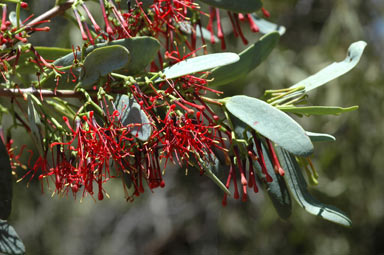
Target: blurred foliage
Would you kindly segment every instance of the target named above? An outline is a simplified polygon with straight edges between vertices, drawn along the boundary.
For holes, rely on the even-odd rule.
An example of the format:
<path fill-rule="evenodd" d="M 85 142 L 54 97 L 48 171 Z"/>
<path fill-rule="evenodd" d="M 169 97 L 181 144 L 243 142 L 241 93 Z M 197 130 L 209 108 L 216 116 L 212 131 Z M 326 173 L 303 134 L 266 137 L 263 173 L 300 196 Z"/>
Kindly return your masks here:
<path fill-rule="evenodd" d="M 314 73 L 331 62 L 342 60 L 350 43 L 360 40 L 368 41 L 368 46 L 358 66 L 353 71 L 310 94 L 309 100 L 312 104 L 349 106 L 358 104 L 360 108 L 357 112 L 347 113 L 337 117 L 312 117 L 299 120 L 307 130 L 333 134 L 338 140 L 334 143 L 317 144 L 313 160 L 320 174 L 319 185 L 310 189 L 323 202 L 335 205 L 347 212 L 353 221 L 353 228 L 347 229 L 314 217 L 297 207 L 288 221 L 280 220 L 267 197 L 262 192 L 252 195 L 250 201 L 244 203 L 230 199 L 226 208 L 221 206 L 222 192 L 207 178 L 201 177 L 197 171 L 190 171 L 187 177 L 183 169 L 167 168 L 165 189 L 148 192 L 133 203 L 125 202 L 120 180 L 116 180 L 107 186 L 111 198 L 96 203 L 90 198 L 80 199 L 53 197 L 46 193 L 42 194 L 38 181 L 31 181 L 27 189 L 26 180 L 14 186 L 13 214 L 10 219 L 27 247 L 27 254 L 342 254 L 384 254 L 384 207 L 382 185 L 384 178 L 384 148 L 382 144 L 384 136 L 384 50 L 384 2 L 380 0 L 290 0 L 284 1 L 264 0 L 265 7 L 273 14 L 269 20 L 286 26 L 287 31 L 280 41 L 279 46 L 264 63 L 245 79 L 223 88 L 227 95 L 245 93 L 252 96 L 260 97 L 265 89 L 286 87 Z M 68 46 L 80 43 L 77 28 L 61 18 L 54 20 L 52 31 L 34 39 L 37 45 Z M 34 0 L 30 9 L 37 14 L 51 7 L 54 1 Z M 239 52 L 247 46 L 229 41 L 229 49 Z M 259 35 L 246 34 L 250 42 Z"/>

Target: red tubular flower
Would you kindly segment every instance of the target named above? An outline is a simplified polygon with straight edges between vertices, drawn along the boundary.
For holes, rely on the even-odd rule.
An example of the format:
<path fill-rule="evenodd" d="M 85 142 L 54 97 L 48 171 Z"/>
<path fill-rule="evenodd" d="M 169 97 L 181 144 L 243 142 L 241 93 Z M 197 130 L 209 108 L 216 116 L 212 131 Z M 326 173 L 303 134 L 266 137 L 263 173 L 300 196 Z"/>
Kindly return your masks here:
<path fill-rule="evenodd" d="M 76 9 L 73 9 L 74 14 L 76 18 L 79 28 L 81 32 L 82 38 L 85 41 L 89 40 L 88 39 L 88 37 L 85 31 L 84 30 L 82 21 L 78 12 Z"/>
<path fill-rule="evenodd" d="M 108 19 L 105 8 L 104 3 L 104 2 L 105 1 L 101 0 L 99 1 L 102 12 L 102 14 L 105 24 L 106 29 L 105 29 L 108 35 L 109 34 L 111 37 L 114 33 L 114 31 L 111 26 L 108 20 Z"/>
<path fill-rule="evenodd" d="M 257 138 L 255 133 L 253 133 L 254 142 L 257 150 L 258 158 L 258 164 L 259 162 L 261 169 L 262 167 L 262 171 L 264 174 L 267 182 L 271 182 L 273 181 L 272 177 L 268 174 L 268 171 L 267 171 L 265 162 L 264 157 L 261 146 L 261 143 L 259 139 Z"/>
<path fill-rule="evenodd" d="M 99 25 L 97 24 L 92 15 L 85 4 L 83 2 L 82 5 L 81 5 L 83 9 L 84 9 L 88 16 L 96 32 L 102 31 L 101 30 L 101 29 Z"/>
<path fill-rule="evenodd" d="M 268 139 L 266 139 L 269 151 L 270 151 L 272 160 L 274 167 L 275 172 L 281 175 L 282 176 L 284 176 L 284 171 L 280 164 L 274 149 L 273 146 L 272 142 Z"/>
<path fill-rule="evenodd" d="M 5 32 L 4 31 L 6 30 L 7 26 L 6 22 L 7 12 L 7 7 L 8 6 L 4 5 L 2 7 L 2 16 L 1 31 Z"/>

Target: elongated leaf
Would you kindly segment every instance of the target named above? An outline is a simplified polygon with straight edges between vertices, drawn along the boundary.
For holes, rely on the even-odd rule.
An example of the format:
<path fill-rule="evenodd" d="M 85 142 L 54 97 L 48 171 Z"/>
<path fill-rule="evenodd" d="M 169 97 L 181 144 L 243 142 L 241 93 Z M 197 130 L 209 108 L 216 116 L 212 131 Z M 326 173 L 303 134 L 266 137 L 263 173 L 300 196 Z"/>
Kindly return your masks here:
<path fill-rule="evenodd" d="M 139 140 L 144 141 L 148 140 L 148 139 L 152 133 L 152 127 L 150 122 L 147 116 L 140 106 L 133 97 L 128 96 L 123 94 L 116 96 L 115 105 L 116 109 L 120 114 L 121 121 L 124 126 L 130 126 L 130 133 L 134 136 L 138 138 Z"/>
<path fill-rule="evenodd" d="M 279 33 L 281 37 L 284 33 L 285 33 L 286 29 L 284 26 L 278 25 L 268 21 L 259 17 L 255 14 L 253 14 L 251 15 L 252 19 L 259 28 L 260 32 L 264 34 L 267 34 L 275 31 Z"/>
<path fill-rule="evenodd" d="M 88 47 L 85 52 L 85 56 L 86 56 L 95 49 L 111 45 L 119 45 L 127 48 L 131 55 L 131 59 L 121 71 L 123 73 L 127 75 L 133 75 L 144 72 L 146 67 L 151 62 L 152 62 L 158 51 L 160 47 L 159 41 L 152 37 L 144 36 L 142 37 L 136 37 L 117 40 L 111 42 L 105 43 L 100 43 L 93 46 Z M 75 54 L 71 53 L 55 61 L 54 64 L 58 66 L 69 66 L 73 64 L 74 56 Z M 77 50 L 76 54 L 78 60 L 81 54 Z"/>
<path fill-rule="evenodd" d="M 209 31 L 205 28 L 198 25 L 196 25 L 195 31 L 193 31 L 193 27 L 191 26 L 190 22 L 180 22 L 179 25 L 180 30 L 184 33 L 189 35 L 195 32 L 197 37 L 202 38 L 203 38 L 208 42 L 212 41 L 211 40 L 211 32 Z M 219 40 L 217 36 L 213 35 L 214 41 L 215 43 L 219 42 Z"/>
<path fill-rule="evenodd" d="M 205 55 L 187 59 L 167 68 L 162 71 L 167 79 L 171 79 L 198 72 L 209 70 L 216 67 L 221 66 L 227 65 L 239 61 L 239 56 L 234 53 L 215 53 L 213 54 Z M 160 78 L 155 81 L 158 82 L 164 80 Z"/>
<path fill-rule="evenodd" d="M 203 2 L 215 7 L 225 9 L 233 12 L 244 13 L 250 13 L 254 12 L 258 10 L 262 7 L 262 4 L 260 0 L 200 0 Z"/>
<path fill-rule="evenodd" d="M 36 46 L 35 49 L 44 59 L 49 60 L 54 60 L 61 57 L 72 53 L 72 49 L 55 47 Z"/>
<path fill-rule="evenodd" d="M 27 109 L 29 125 L 32 134 L 32 138 L 40 153 L 40 155 L 44 155 L 42 153 L 42 147 L 43 149 L 42 143 L 42 139 L 39 126 L 41 125 L 41 121 L 40 116 L 37 111 L 36 108 L 35 103 L 33 99 L 31 99 L 35 96 L 31 94 L 28 94 L 28 101 L 27 99 L 28 105 L 28 109 Z"/>
<path fill-rule="evenodd" d="M 0 174 L 0 219 L 7 219 L 9 216 L 11 212 L 12 206 L 12 171 L 10 163 L 9 156 L 5 147 L 5 146 L 1 140 L 0 143 L 0 167 L 1 165 Z"/>
<path fill-rule="evenodd" d="M 130 59 L 130 55 L 128 50 L 124 47 L 119 45 L 112 45 L 95 49 L 95 50 L 88 54 L 84 61 L 83 67 L 81 73 L 81 86 L 88 87 L 93 84 L 101 77 L 106 75 L 111 72 L 118 70 L 124 67 L 128 63 Z"/>
<path fill-rule="evenodd" d="M 31 51 L 27 52 L 23 52 L 18 60 L 17 65 L 17 72 L 20 74 L 29 74 L 34 73 L 38 71 L 38 69 L 35 64 L 29 61 L 29 59 L 32 59 L 36 57 L 34 53 Z M 70 49 L 54 47 L 48 47 L 36 46 L 35 49 L 38 53 L 40 55 L 45 59 L 48 60 L 54 60 L 72 52 L 72 50 Z"/>
<path fill-rule="evenodd" d="M 232 64 L 220 67 L 214 69 L 209 77 L 214 79 L 210 84 L 210 86 L 217 86 L 227 84 L 231 82 L 235 81 L 244 77 L 251 71 L 267 58 L 275 46 L 276 46 L 280 36 L 278 32 L 272 32 L 260 38 L 260 40 L 255 43 L 239 54 L 240 60 Z"/>
<path fill-rule="evenodd" d="M 309 213 L 338 224 L 345 226 L 350 227 L 352 223 L 350 219 L 346 216 L 344 212 L 333 206 L 327 205 L 320 202 L 316 199 L 308 192 L 307 188 L 307 184 L 305 180 L 301 170 L 294 156 L 289 154 L 288 152 L 282 149 L 277 148 L 277 152 L 279 156 L 280 162 L 282 166 L 285 171 L 284 179 L 286 180 L 289 189 L 291 193 L 300 206 L 304 208 Z"/>
<path fill-rule="evenodd" d="M 2 253 L 12 255 L 16 255 L 25 254 L 25 247 L 22 241 L 16 232 L 15 229 L 4 220 L 0 220 L 0 253 Z"/>
<path fill-rule="evenodd" d="M 342 113 L 347 112 L 353 111 L 358 109 L 358 106 L 354 106 L 346 108 L 330 106 L 308 106 L 304 107 L 288 106 L 279 106 L 278 108 L 283 111 L 291 113 L 307 115 L 307 116 L 312 115 L 338 115 Z"/>
<path fill-rule="evenodd" d="M 310 155 L 313 151 L 313 146 L 309 138 L 301 126 L 286 114 L 272 106 L 258 99 L 246 96 L 234 96 L 226 100 L 225 103 L 226 108 L 235 116 L 262 135 L 295 155 L 304 156 Z"/>
<path fill-rule="evenodd" d="M 358 63 L 367 44 L 367 43 L 363 41 L 359 41 L 350 45 L 348 51 L 347 56 L 344 61 L 332 63 L 332 64 L 326 67 L 315 74 L 299 82 L 291 87 L 296 87 L 305 86 L 305 91 L 307 92 L 325 84 L 326 83 L 346 73 L 356 66 Z"/>
<path fill-rule="evenodd" d="M 337 139 L 333 136 L 328 134 L 321 133 L 317 133 L 311 132 L 306 131 L 306 133 L 310 138 L 312 142 L 323 142 L 330 141 L 334 141 Z"/>
<path fill-rule="evenodd" d="M 286 184 L 284 178 L 275 172 L 271 158 L 270 154 L 269 154 L 266 146 L 262 142 L 262 150 L 267 170 L 268 174 L 272 177 L 273 181 L 271 182 L 266 182 L 260 166 L 255 160 L 253 164 L 256 170 L 256 173 L 261 180 L 264 180 L 263 183 L 270 198 L 277 212 L 281 218 L 286 219 L 291 215 L 292 209 L 292 203 L 290 195 Z M 256 148 L 253 149 L 256 151 Z"/>

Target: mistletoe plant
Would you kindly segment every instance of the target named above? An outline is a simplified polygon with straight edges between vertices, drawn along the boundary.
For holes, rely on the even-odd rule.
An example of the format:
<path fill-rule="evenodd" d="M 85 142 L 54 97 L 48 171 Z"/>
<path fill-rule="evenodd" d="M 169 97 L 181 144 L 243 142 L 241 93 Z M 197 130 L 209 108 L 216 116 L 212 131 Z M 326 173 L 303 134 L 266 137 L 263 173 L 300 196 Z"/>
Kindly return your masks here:
<path fill-rule="evenodd" d="M 361 41 L 352 44 L 344 61 L 334 63 L 291 87 L 277 90 L 267 90 L 262 99 L 241 95 L 226 98 L 220 90 L 221 86 L 234 83 L 245 76 L 265 60 L 277 44 L 285 29 L 262 18 L 269 17 L 260 0 L 169 0 L 121 1 L 103 0 L 95 1 L 100 8 L 98 13 L 91 13 L 86 0 L 56 1 L 55 7 L 33 19 L 33 15 L 21 21 L 21 13 L 28 13 L 28 4 L 19 0 L 5 0 L 1 5 L 2 11 L 0 45 L 0 77 L 1 116 L 8 114 L 12 121 L 2 121 L 0 152 L 0 206 L 1 226 L 0 251 L 11 254 L 25 253 L 24 246 L 13 229 L 6 221 L 11 211 L 12 175 L 25 179 L 39 178 L 43 187 L 59 195 L 90 196 L 102 201 L 108 194 L 102 185 L 110 179 L 122 178 L 125 197 L 131 202 L 144 191 L 166 186 L 162 177 L 169 162 L 185 169 L 193 168 L 214 181 L 224 193 L 222 204 L 226 206 L 228 196 L 246 202 L 249 188 L 257 193 L 260 186 L 266 190 L 280 216 L 287 219 L 291 213 L 291 196 L 308 212 L 341 225 L 350 226 L 351 222 L 345 214 L 336 208 L 320 203 L 308 191 L 304 171 L 310 183 L 316 184 L 318 176 L 309 157 L 314 150 L 313 142 L 335 141 L 334 136 L 306 131 L 288 114 L 303 116 L 334 114 L 355 110 L 357 106 L 347 108 L 307 105 L 306 100 L 308 92 L 349 71 L 358 63 L 366 44 Z M 36 33 L 50 30 L 49 21 L 61 14 L 77 25 L 84 44 L 70 48 L 40 47 L 28 42 Z M 262 37 L 240 53 L 208 53 L 207 44 L 220 43 L 223 52 L 226 48 L 225 35 L 231 33 L 245 44 L 249 43 L 243 33 L 244 29 L 260 33 Z M 16 146 L 14 132 L 23 127 L 33 140 L 34 148 Z M 229 27 L 222 26 L 222 20 L 228 20 Z M 223 173 L 228 176 L 223 181 L 219 178 Z"/>

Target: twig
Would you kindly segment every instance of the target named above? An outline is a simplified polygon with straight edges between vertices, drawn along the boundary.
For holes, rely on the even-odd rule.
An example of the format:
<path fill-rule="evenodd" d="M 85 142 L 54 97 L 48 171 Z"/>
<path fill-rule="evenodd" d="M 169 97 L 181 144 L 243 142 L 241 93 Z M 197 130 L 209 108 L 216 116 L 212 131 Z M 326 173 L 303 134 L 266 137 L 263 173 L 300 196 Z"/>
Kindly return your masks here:
<path fill-rule="evenodd" d="M 36 23 L 40 23 L 39 22 L 44 20 L 48 20 L 58 15 L 59 15 L 63 14 L 66 10 L 70 8 L 74 2 L 74 0 L 70 0 L 60 5 L 58 5 L 52 8 L 34 19 L 27 24 L 26 26 L 31 26 L 29 27 L 35 26 Z"/>
<path fill-rule="evenodd" d="M 0 97 L 23 97 L 25 93 L 30 93 L 36 96 L 50 97 L 71 98 L 80 98 L 85 97 L 83 93 L 79 91 L 67 90 L 57 90 L 56 92 L 51 90 L 44 89 L 28 88 L 22 88 L 18 89 L 12 88 L 0 88 Z M 113 93 L 122 94 L 127 93 L 127 89 L 116 88 L 108 92 Z M 90 90 L 86 92 L 92 96 L 96 96 L 97 95 L 97 91 L 93 90 Z"/>

